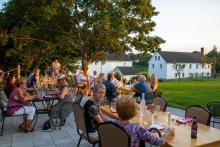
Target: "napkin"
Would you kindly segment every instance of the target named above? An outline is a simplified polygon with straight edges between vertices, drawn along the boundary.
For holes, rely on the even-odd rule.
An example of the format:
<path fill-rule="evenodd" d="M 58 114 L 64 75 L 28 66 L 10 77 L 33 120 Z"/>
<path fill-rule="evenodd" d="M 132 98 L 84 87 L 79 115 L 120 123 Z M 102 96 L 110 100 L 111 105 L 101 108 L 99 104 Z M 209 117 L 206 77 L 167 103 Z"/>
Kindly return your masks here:
<path fill-rule="evenodd" d="M 164 130 L 165 128 L 165 126 L 158 124 L 154 123 L 150 125 L 149 128 L 155 128 L 159 130 Z"/>
<path fill-rule="evenodd" d="M 183 123 L 188 123 L 192 122 L 192 119 L 190 118 L 180 118 L 176 120 L 176 122 L 181 123 L 185 124 Z"/>

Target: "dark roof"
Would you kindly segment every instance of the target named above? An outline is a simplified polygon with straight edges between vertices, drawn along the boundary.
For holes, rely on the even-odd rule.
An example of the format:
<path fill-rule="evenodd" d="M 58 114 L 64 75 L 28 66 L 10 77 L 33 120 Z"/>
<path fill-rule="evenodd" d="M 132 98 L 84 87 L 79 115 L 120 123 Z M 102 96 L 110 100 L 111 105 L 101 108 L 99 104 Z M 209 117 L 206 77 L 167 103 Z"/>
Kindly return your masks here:
<path fill-rule="evenodd" d="M 106 60 L 115 61 L 132 61 L 132 60 L 129 55 L 124 53 L 124 54 L 121 55 L 113 53 L 108 53 L 106 56 Z"/>
<path fill-rule="evenodd" d="M 137 70 L 133 67 L 119 66 L 115 67 L 118 68 L 123 75 L 137 75 L 138 74 Z"/>
<path fill-rule="evenodd" d="M 201 63 L 203 61 L 204 63 L 205 56 L 203 55 L 199 52 L 195 52 L 191 53 L 187 52 L 174 52 L 166 51 L 163 51 L 159 52 L 159 53 L 166 62 L 171 63 L 176 63 L 174 62 L 179 63 Z"/>

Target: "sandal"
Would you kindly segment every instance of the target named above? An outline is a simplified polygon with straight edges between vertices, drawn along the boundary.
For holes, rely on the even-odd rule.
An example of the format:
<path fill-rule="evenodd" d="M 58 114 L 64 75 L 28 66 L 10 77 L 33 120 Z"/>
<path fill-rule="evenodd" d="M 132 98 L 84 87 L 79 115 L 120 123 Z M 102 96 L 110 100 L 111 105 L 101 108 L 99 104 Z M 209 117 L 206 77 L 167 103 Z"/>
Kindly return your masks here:
<path fill-rule="evenodd" d="M 33 128 L 27 127 L 26 127 L 24 131 L 27 133 L 29 132 L 33 132 L 35 130 Z"/>

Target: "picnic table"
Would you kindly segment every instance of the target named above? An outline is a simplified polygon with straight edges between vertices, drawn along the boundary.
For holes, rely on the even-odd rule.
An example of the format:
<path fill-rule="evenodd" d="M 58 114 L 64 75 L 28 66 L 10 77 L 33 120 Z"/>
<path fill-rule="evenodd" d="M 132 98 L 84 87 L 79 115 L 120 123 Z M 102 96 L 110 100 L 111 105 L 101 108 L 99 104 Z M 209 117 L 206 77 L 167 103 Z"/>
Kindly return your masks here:
<path fill-rule="evenodd" d="M 176 122 L 176 120 L 181 117 L 179 117 L 174 115 L 171 115 L 171 119 L 170 126 L 171 127 L 175 129 L 175 134 L 173 138 L 173 139 L 168 142 L 167 146 L 182 147 L 195 147 L 193 146 L 200 147 L 215 147 L 220 146 L 220 130 L 211 127 L 198 123 L 198 131 L 197 138 L 195 139 L 191 138 L 191 126 L 188 124 L 182 125 L 184 124 L 178 125 Z M 133 123 L 138 123 L 142 125 L 147 128 L 152 124 L 152 113 L 148 111 L 144 117 L 140 117 L 139 115 L 135 116 L 131 121 Z M 113 119 L 119 119 L 117 113 L 112 113 L 109 106 L 100 106 L 100 110 L 101 110 L 103 114 Z M 167 113 L 165 112 L 161 112 L 161 110 L 158 114 L 156 122 L 158 124 L 168 127 L 168 121 L 166 121 L 167 117 Z"/>

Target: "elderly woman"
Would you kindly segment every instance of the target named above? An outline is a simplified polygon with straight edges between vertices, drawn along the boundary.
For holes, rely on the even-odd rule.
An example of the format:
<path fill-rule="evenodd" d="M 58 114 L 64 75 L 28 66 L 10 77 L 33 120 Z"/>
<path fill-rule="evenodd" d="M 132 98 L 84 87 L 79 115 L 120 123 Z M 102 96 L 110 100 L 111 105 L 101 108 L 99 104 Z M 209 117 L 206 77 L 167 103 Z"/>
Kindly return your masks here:
<path fill-rule="evenodd" d="M 86 124 L 87 130 L 90 136 L 93 137 L 98 137 L 97 130 L 98 124 L 104 121 L 104 119 L 101 114 L 99 109 L 98 106 L 104 99 L 106 91 L 105 86 L 103 83 L 99 83 L 94 86 L 94 93 L 92 98 L 87 100 L 84 105 L 83 107 L 85 114 Z"/>
<path fill-rule="evenodd" d="M 126 132 L 130 135 L 131 139 L 131 147 L 139 147 L 140 143 L 141 140 L 149 143 L 153 145 L 159 146 L 163 144 L 168 141 L 168 137 L 170 136 L 165 135 L 161 138 L 159 138 L 150 133 L 147 129 L 138 124 L 130 123 L 130 120 L 137 115 L 137 106 L 135 100 L 135 99 L 124 96 L 123 95 L 116 103 L 116 109 L 118 113 L 118 115 L 120 119 L 118 122 L 124 129 L 125 127 Z"/>
<path fill-rule="evenodd" d="M 35 110 L 36 111 L 34 106 L 25 106 L 25 103 L 26 101 L 34 99 L 34 97 L 29 95 L 26 91 L 26 81 L 23 79 L 19 80 L 16 80 L 16 87 L 12 92 L 9 98 L 9 100 L 7 106 L 7 111 L 8 115 L 16 115 L 27 114 L 27 118 L 24 119 L 24 122 L 18 127 L 20 128 L 27 132 L 33 131 L 33 130 L 30 126 L 35 114 Z"/>
<path fill-rule="evenodd" d="M 60 115 L 61 107 L 64 103 L 68 102 L 72 102 L 72 99 L 70 95 L 69 96 L 68 83 L 66 78 L 61 78 L 63 79 L 58 79 L 57 83 L 58 85 L 58 87 L 60 91 L 60 95 L 58 96 L 59 100 L 56 104 L 52 106 L 51 111 L 51 117 L 54 118 L 60 118 Z M 62 119 L 61 117 L 61 125 L 64 125 L 65 123 L 65 119 Z"/>

